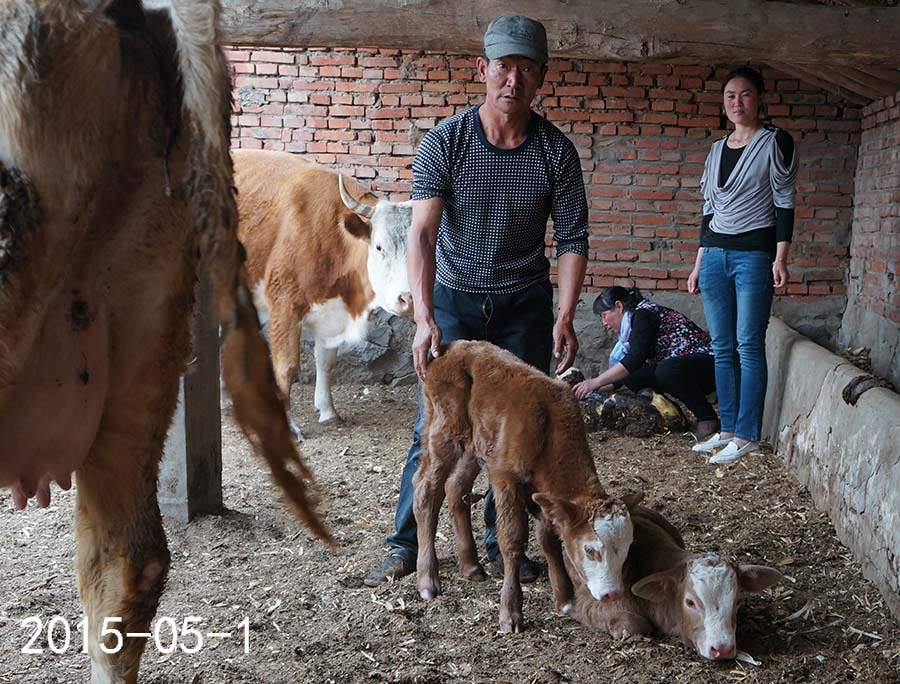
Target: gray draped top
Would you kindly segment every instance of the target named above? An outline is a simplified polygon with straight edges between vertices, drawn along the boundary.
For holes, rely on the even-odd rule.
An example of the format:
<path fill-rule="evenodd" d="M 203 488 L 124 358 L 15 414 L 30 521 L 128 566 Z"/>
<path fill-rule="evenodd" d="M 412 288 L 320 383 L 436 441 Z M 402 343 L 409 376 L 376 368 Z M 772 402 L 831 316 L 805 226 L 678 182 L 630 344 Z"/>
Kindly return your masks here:
<path fill-rule="evenodd" d="M 795 150 L 791 160 L 787 163 L 776 141 L 777 128 L 765 125 L 750 140 L 726 182 L 720 187 L 718 183 L 722 156 L 722 146 L 726 145 L 727 136 L 715 141 L 705 163 L 704 171 L 701 181 L 701 190 L 704 199 L 703 214 L 714 214 L 708 229 L 720 234 L 735 235 L 758 229 L 775 226 L 775 207 L 789 209 L 794 208 L 795 186 L 798 164 L 798 156 Z"/>

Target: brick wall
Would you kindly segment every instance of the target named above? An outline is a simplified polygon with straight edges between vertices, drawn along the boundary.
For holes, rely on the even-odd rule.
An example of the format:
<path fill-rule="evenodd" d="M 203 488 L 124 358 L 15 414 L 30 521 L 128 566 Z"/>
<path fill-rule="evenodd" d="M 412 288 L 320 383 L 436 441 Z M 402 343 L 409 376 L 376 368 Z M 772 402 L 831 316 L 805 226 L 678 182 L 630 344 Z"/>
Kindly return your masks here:
<path fill-rule="evenodd" d="M 855 186 L 854 212 L 850 253 L 850 298 L 877 314 L 900 325 L 900 92 L 894 97 L 889 97 L 874 103 L 863 111 L 862 130 Z"/>
<path fill-rule="evenodd" d="M 611 284 L 635 284 L 646 290 L 684 290 L 696 250 L 700 208 L 698 185 L 710 143 L 722 133 L 720 78 L 726 69 L 703 66 L 553 60 L 535 107 L 569 135 L 581 155 L 591 210 L 591 249 L 586 287 L 593 291 Z M 235 79 L 234 145 L 305 153 L 322 163 L 346 167 L 377 190 L 400 199 L 408 197 L 413 153 L 421 134 L 443 118 L 480 102 L 484 87 L 474 78 L 474 58 L 466 55 L 441 55 L 411 51 L 318 49 L 257 51 L 242 49 L 229 51 Z M 852 217 L 853 182 L 862 110 L 836 102 L 833 96 L 770 70 L 765 71 L 769 93 L 765 99 L 769 119 L 793 133 L 801 155 L 795 239 L 787 300 L 841 300 L 845 297 L 847 248 Z"/>
<path fill-rule="evenodd" d="M 900 388 L 900 91 L 895 96 L 876 101 L 863 110 L 862 129 L 855 183 L 854 208 L 850 249 L 848 301 L 843 317 L 839 338 L 840 344 L 854 347 L 863 346 L 871 348 L 871 359 L 875 372 L 890 379 Z"/>

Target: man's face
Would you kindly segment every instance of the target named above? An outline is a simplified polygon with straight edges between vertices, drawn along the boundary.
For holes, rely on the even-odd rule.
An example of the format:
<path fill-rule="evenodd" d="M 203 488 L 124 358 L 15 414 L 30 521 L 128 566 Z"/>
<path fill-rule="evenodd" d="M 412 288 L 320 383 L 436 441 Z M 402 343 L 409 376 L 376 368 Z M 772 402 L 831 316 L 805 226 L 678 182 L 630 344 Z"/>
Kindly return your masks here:
<path fill-rule="evenodd" d="M 480 81 L 486 83 L 486 103 L 504 113 L 513 115 L 528 112 L 536 94 L 542 85 L 546 71 L 546 65 L 542 66 L 530 58 L 519 56 L 508 56 L 487 61 L 484 57 L 478 58 L 477 68 Z"/>

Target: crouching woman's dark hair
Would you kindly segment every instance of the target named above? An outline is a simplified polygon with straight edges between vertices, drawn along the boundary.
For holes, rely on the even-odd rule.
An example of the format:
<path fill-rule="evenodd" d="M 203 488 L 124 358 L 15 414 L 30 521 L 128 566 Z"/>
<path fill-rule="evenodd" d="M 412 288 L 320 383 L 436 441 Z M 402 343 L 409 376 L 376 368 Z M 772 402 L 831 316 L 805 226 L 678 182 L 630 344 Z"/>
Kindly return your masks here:
<path fill-rule="evenodd" d="M 607 310 L 614 308 L 616 302 L 622 302 L 625 310 L 633 312 L 636 307 L 644 298 L 637 287 L 633 287 L 629 289 L 619 286 L 612 286 L 605 289 L 595 300 L 593 306 L 593 312 L 598 315 Z"/>

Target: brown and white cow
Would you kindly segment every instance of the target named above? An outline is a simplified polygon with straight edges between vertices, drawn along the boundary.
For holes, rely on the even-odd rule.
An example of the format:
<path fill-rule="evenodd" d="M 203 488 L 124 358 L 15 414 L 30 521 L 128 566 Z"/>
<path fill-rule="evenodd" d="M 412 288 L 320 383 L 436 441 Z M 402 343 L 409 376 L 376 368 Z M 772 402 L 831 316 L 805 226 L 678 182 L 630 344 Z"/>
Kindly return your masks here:
<path fill-rule="evenodd" d="M 156 498 L 158 464 L 190 346 L 190 324 L 199 253 L 213 286 L 216 311 L 224 333 L 224 374 L 241 427 L 266 460 L 296 511 L 322 538 L 330 538 L 316 516 L 303 481 L 310 475 L 295 450 L 240 262 L 229 146 L 230 87 L 225 60 L 217 45 L 218 4 L 212 0 L 182 0 L 166 10 L 144 12 L 138 0 L 4 0 L 0 5 L 0 436 L 0 486 L 11 488 L 18 507 L 37 494 L 39 504 L 48 504 L 52 480 L 67 487 L 73 470 L 78 484 L 76 529 L 79 587 L 89 626 L 88 644 L 93 684 L 135 683 L 146 639 L 128 636 L 117 650 L 113 635 L 101 638 L 106 618 L 120 618 L 118 632 L 148 632 L 171 563 Z"/>
<path fill-rule="evenodd" d="M 612 604 L 596 601 L 584 585 L 576 581 L 576 600 L 572 615 L 582 623 L 608 632 L 615 638 L 649 634 L 655 629 L 664 634 L 678 636 L 704 658 L 718 660 L 735 658 L 736 652 L 736 620 L 739 601 L 743 596 L 760 592 L 783 578 L 779 571 L 766 566 L 737 564 L 717 554 L 692 555 L 686 551 L 680 533 L 658 513 L 640 506 L 632 509 L 631 516 L 634 527 L 634 539 L 624 568 L 627 590 L 621 601 Z"/>
<path fill-rule="evenodd" d="M 330 375 L 340 343 L 361 341 L 365 336 L 371 311 L 379 306 L 393 314 L 406 316 L 412 312 L 406 265 L 406 241 L 411 219 L 411 202 L 398 203 L 380 199 L 367 192 L 358 200 L 351 195 L 360 193 L 357 185 L 335 172 L 284 152 L 248 150 L 236 150 L 233 154 L 238 193 L 239 237 L 248 252 L 247 270 L 254 287 L 257 307 L 269 314 L 270 343 L 277 382 L 290 409 L 290 389 L 298 377 L 301 324 L 311 332 L 315 341 L 316 377 L 314 402 L 323 423 L 339 420 L 333 404 Z"/>
<path fill-rule="evenodd" d="M 455 341 L 428 366 L 423 388 L 426 423 L 422 438 L 423 452 L 414 481 L 414 512 L 418 527 L 417 590 L 426 601 L 441 593 L 434 544 L 438 513 L 446 491 L 455 534 L 460 567 L 467 579 L 485 579 L 472 534 L 469 493 L 481 466 L 486 470 L 497 506 L 497 535 L 505 571 L 501 596 L 500 625 L 503 632 L 519 632 L 522 628 L 522 594 L 518 570 L 528 540 L 527 511 L 537 515 L 537 532 L 547 564 L 557 610 L 566 613 L 572 608 L 573 588 L 562 559 L 564 553 L 575 573 L 598 601 L 616 601 L 624 591 L 622 568 L 632 540 L 632 526 L 628 510 L 639 502 L 641 495 L 612 499 L 601 486 L 587 442 L 577 401 L 568 384 L 554 380 L 500 348 L 486 342 Z"/>

